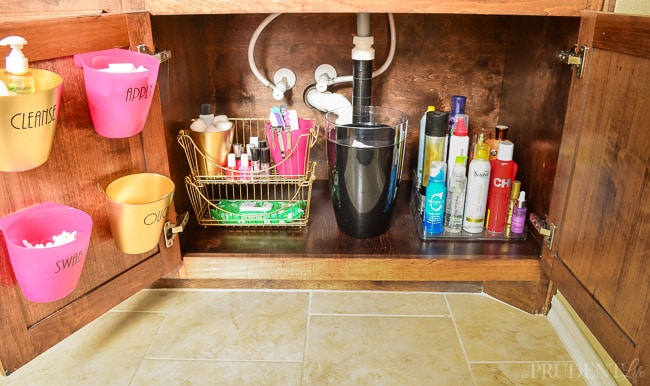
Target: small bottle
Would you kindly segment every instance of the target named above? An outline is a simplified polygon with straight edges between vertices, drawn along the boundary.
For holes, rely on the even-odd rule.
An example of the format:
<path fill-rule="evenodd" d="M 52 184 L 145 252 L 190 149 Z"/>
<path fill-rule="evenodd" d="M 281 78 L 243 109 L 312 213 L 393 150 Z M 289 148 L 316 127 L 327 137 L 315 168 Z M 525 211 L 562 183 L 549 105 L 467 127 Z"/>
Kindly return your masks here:
<path fill-rule="evenodd" d="M 489 145 L 483 142 L 480 142 L 476 145 L 474 157 L 469 166 L 467 188 L 466 193 L 463 223 L 463 230 L 469 233 L 483 233 L 487 198 L 490 179 Z"/>
<path fill-rule="evenodd" d="M 447 163 L 450 164 L 454 164 L 457 156 L 467 156 L 469 148 L 469 140 L 467 123 L 469 118 L 463 114 L 457 114 L 454 132 L 450 137 L 449 142 L 448 156 Z M 448 175 L 447 180 L 447 185 L 451 184 L 451 175 Z"/>
<path fill-rule="evenodd" d="M 514 181 L 511 189 L 506 216 L 505 230 L 506 234 L 509 232 L 511 226 L 513 211 L 517 203 L 518 198 L 520 193 L 521 181 Z"/>
<path fill-rule="evenodd" d="M 444 230 L 444 220 L 445 198 L 446 189 L 445 186 L 445 172 L 446 166 L 445 162 L 439 161 L 433 161 L 430 166 L 430 179 L 426 191 L 426 195 L 424 212 L 423 225 L 425 235 L 433 235 L 442 233 Z"/>
<path fill-rule="evenodd" d="M 238 178 L 241 180 L 247 180 L 251 179 L 250 167 L 248 154 L 244 152 L 241 155 L 240 161 L 240 165 L 238 169 L 240 173 Z"/>
<path fill-rule="evenodd" d="M 466 97 L 461 95 L 454 95 L 451 99 L 451 106 L 449 118 L 448 133 L 451 137 L 455 128 L 456 116 L 459 114 L 465 114 Z"/>
<path fill-rule="evenodd" d="M 260 148 L 258 147 L 251 147 L 251 170 L 257 173 L 260 169 Z"/>
<path fill-rule="evenodd" d="M 505 125 L 495 125 L 495 137 L 490 139 L 486 142 L 490 145 L 490 161 L 491 161 L 497 158 L 499 143 L 506 140 L 507 132 L 509 127 Z"/>
<path fill-rule="evenodd" d="M 17 36 L 9 36 L 0 40 L 0 45 L 5 46 L 11 46 L 10 54 L 6 58 L 5 70 L 3 74 L 6 85 L 9 92 L 17 94 L 30 94 L 35 92 L 34 75 L 29 71 L 28 64 L 28 59 L 23 55 L 22 48 L 27 42 L 23 37 Z"/>
<path fill-rule="evenodd" d="M 464 156 L 457 157 L 453 168 L 452 183 L 448 186 L 445 216 L 445 231 L 451 233 L 460 233 L 462 229 L 467 179 L 465 174 L 466 168 L 466 157 Z"/>
<path fill-rule="evenodd" d="M 236 157 L 234 153 L 228 153 L 227 156 L 227 162 L 226 171 L 227 180 L 231 180 L 231 181 L 236 179 L 235 176 L 237 173 L 237 168 Z"/>
<path fill-rule="evenodd" d="M 235 169 L 238 170 L 241 165 L 242 148 L 242 144 L 240 143 L 233 143 L 233 153 L 235 154 L 235 158 L 236 162 Z"/>
<path fill-rule="evenodd" d="M 491 170 L 490 185 L 488 193 L 487 216 L 486 227 L 488 231 L 495 233 L 502 233 L 505 229 L 505 225 L 509 198 L 512 184 L 515 179 L 518 167 L 516 163 L 512 160 L 514 146 L 512 142 L 506 140 L 499 143 L 499 148 L 496 160 L 491 161 Z"/>
<path fill-rule="evenodd" d="M 260 148 L 260 169 L 263 175 L 269 175 L 271 172 L 270 167 L 271 169 L 270 160 L 270 149 L 268 146 L 264 146 Z M 266 145 L 265 141 L 263 145 Z M 262 142 L 259 143 L 262 144 Z"/>
<path fill-rule="evenodd" d="M 208 127 L 213 126 L 214 120 L 214 115 L 212 111 L 212 104 L 210 103 L 203 103 L 200 107 L 200 111 L 199 118 L 205 123 L 207 128 Z"/>
<path fill-rule="evenodd" d="M 429 111 L 435 111 L 435 106 L 429 105 L 427 108 L 420 121 L 419 140 L 418 145 L 418 149 L 417 170 L 416 168 L 418 186 L 422 186 L 422 177 L 424 172 L 423 168 L 424 162 L 424 155 L 425 153 L 424 148 L 425 142 L 426 116 Z"/>
<path fill-rule="evenodd" d="M 511 229 L 512 233 L 519 234 L 523 233 L 525 228 L 527 210 L 526 205 L 526 200 L 525 191 L 521 191 L 518 198 L 517 203 L 513 211 L 512 221 L 511 225 Z"/>

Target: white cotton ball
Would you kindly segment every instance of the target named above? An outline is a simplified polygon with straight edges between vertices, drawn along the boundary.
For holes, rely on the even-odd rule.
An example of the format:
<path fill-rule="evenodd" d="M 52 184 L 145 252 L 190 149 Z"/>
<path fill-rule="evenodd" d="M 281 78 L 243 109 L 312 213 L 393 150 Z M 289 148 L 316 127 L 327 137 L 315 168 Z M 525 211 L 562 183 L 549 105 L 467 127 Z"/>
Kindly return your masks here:
<path fill-rule="evenodd" d="M 204 132 L 206 131 L 208 127 L 207 126 L 203 120 L 199 119 L 197 119 L 192 122 L 190 126 L 190 129 L 196 132 Z"/>
<path fill-rule="evenodd" d="M 220 121 L 216 126 L 218 131 L 226 131 L 231 129 L 233 125 L 233 123 L 229 121 Z"/>
<path fill-rule="evenodd" d="M 220 122 L 228 121 L 228 117 L 225 115 L 218 115 L 214 117 L 213 122 L 215 126 Z"/>

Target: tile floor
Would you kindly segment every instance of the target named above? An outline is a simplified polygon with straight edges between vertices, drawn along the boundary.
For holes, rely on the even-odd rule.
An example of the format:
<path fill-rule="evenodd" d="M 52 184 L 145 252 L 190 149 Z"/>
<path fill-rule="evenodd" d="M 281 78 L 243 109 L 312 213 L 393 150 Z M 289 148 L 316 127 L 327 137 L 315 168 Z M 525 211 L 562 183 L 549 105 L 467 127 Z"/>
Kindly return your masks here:
<path fill-rule="evenodd" d="M 197 290 L 143 290 L 6 378 L 0 378 L 1 385 L 317 385 L 585 385 L 584 381 L 546 318 L 527 314 L 483 294 L 467 294 L 400 292 Z"/>

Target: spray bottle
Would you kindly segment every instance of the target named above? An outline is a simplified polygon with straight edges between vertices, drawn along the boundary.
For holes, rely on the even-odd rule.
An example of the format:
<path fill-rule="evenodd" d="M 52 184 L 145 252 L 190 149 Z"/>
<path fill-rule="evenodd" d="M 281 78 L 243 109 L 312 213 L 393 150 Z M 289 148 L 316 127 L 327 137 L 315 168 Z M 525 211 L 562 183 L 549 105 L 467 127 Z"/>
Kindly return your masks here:
<path fill-rule="evenodd" d="M 524 232 L 525 226 L 527 209 L 526 206 L 526 198 L 525 191 L 521 191 L 518 198 L 517 203 L 514 209 L 512 218 L 511 229 L 512 233 L 520 234 Z"/>
<path fill-rule="evenodd" d="M 8 36 L 0 41 L 0 45 L 5 46 L 11 46 L 10 54 L 6 58 L 6 66 L 2 79 L 6 84 L 8 91 L 18 94 L 30 94 L 35 92 L 34 79 L 33 74 L 29 72 L 27 59 L 22 52 L 23 46 L 28 43 L 23 37 L 17 36 Z"/>
<path fill-rule="evenodd" d="M 506 140 L 499 143 L 499 148 L 496 160 L 491 161 L 491 172 L 490 185 L 488 194 L 487 221 L 486 227 L 488 231 L 496 233 L 504 232 L 505 227 L 508 205 L 512 184 L 515 179 L 518 167 L 516 163 L 512 160 L 514 146 L 512 142 Z"/>
<path fill-rule="evenodd" d="M 465 199 L 467 179 L 465 174 L 466 170 L 466 156 L 460 156 L 456 158 L 452 173 L 452 183 L 448 186 L 447 193 L 447 198 L 445 214 L 445 231 L 452 233 L 460 233 L 462 228 Z"/>
<path fill-rule="evenodd" d="M 457 114 L 456 117 L 455 127 L 453 133 L 449 139 L 449 145 L 447 163 L 450 164 L 455 164 L 456 157 L 461 156 L 468 156 L 469 144 L 468 127 L 469 117 L 464 114 Z M 447 187 L 451 182 L 451 175 L 449 175 L 447 179 Z"/>
<path fill-rule="evenodd" d="M 463 230 L 469 233 L 479 233 L 483 232 L 487 198 L 490 178 L 489 145 L 486 144 L 483 137 L 481 137 L 475 147 L 474 159 L 470 162 L 464 212 L 463 226 Z"/>
<path fill-rule="evenodd" d="M 422 116 L 420 121 L 419 136 L 418 150 L 417 169 L 416 168 L 418 186 L 422 186 L 422 177 L 424 172 L 423 165 L 424 165 L 425 145 L 426 116 L 429 111 L 435 111 L 435 106 L 429 105 L 426 111 Z"/>
<path fill-rule="evenodd" d="M 433 161 L 430 166 L 429 182 L 426 191 L 426 195 L 424 213 L 423 226 L 425 234 L 441 234 L 444 230 L 444 221 L 445 199 L 446 192 L 445 183 L 445 176 L 446 166 L 445 162 L 439 161 Z"/>

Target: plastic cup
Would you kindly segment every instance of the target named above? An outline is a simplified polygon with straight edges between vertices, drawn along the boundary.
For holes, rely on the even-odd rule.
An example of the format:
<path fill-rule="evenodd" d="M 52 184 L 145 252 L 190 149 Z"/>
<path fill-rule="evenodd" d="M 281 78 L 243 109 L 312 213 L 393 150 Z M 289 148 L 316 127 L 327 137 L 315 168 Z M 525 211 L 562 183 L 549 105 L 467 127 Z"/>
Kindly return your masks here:
<path fill-rule="evenodd" d="M 299 127 L 297 130 L 285 131 L 272 128 L 270 122 L 267 122 L 265 129 L 268 143 L 277 174 L 289 177 L 299 177 L 304 175 L 309 158 L 309 153 L 311 146 L 311 130 L 314 129 L 314 120 L 299 119 Z"/>
<path fill-rule="evenodd" d="M 25 297 L 31 301 L 40 303 L 56 301 L 68 295 L 76 288 L 85 262 L 92 229 L 92 218 L 81 210 L 49 202 L 30 207 L 0 219 L 0 228 L 3 232 L 10 259 L 16 279 Z M 60 235 L 63 231 L 70 232 L 76 231 L 76 240 L 63 245 L 43 248 L 26 247 L 23 243 L 23 239 L 32 244 L 45 244 L 56 235 Z"/>
<path fill-rule="evenodd" d="M 111 231 L 116 245 L 121 252 L 128 254 L 137 254 L 146 252 L 156 247 L 161 235 L 173 197 L 175 186 L 172 180 L 167 177 L 153 173 L 138 173 L 121 177 L 109 183 L 105 190 L 105 194 L 110 203 L 109 216 Z"/>
<path fill-rule="evenodd" d="M 332 110 L 326 114 L 326 127 L 328 170 L 330 190 L 334 211 L 338 227 L 343 233 L 356 238 L 366 238 L 381 235 L 389 229 L 392 215 L 392 209 L 395 202 L 401 177 L 408 120 L 406 114 L 398 110 L 383 107 L 364 106 L 360 107 L 348 107 Z"/>
<path fill-rule="evenodd" d="M 95 131 L 102 136 L 110 138 L 124 138 L 133 136 L 141 132 L 147 119 L 157 81 L 159 62 L 155 57 L 149 55 L 122 49 L 110 49 L 99 51 L 74 55 L 75 64 L 79 67 L 83 67 L 83 71 L 89 108 Z M 131 63 L 137 68 L 142 66 L 148 70 L 140 72 L 120 73 L 100 71 L 115 63 Z"/>

